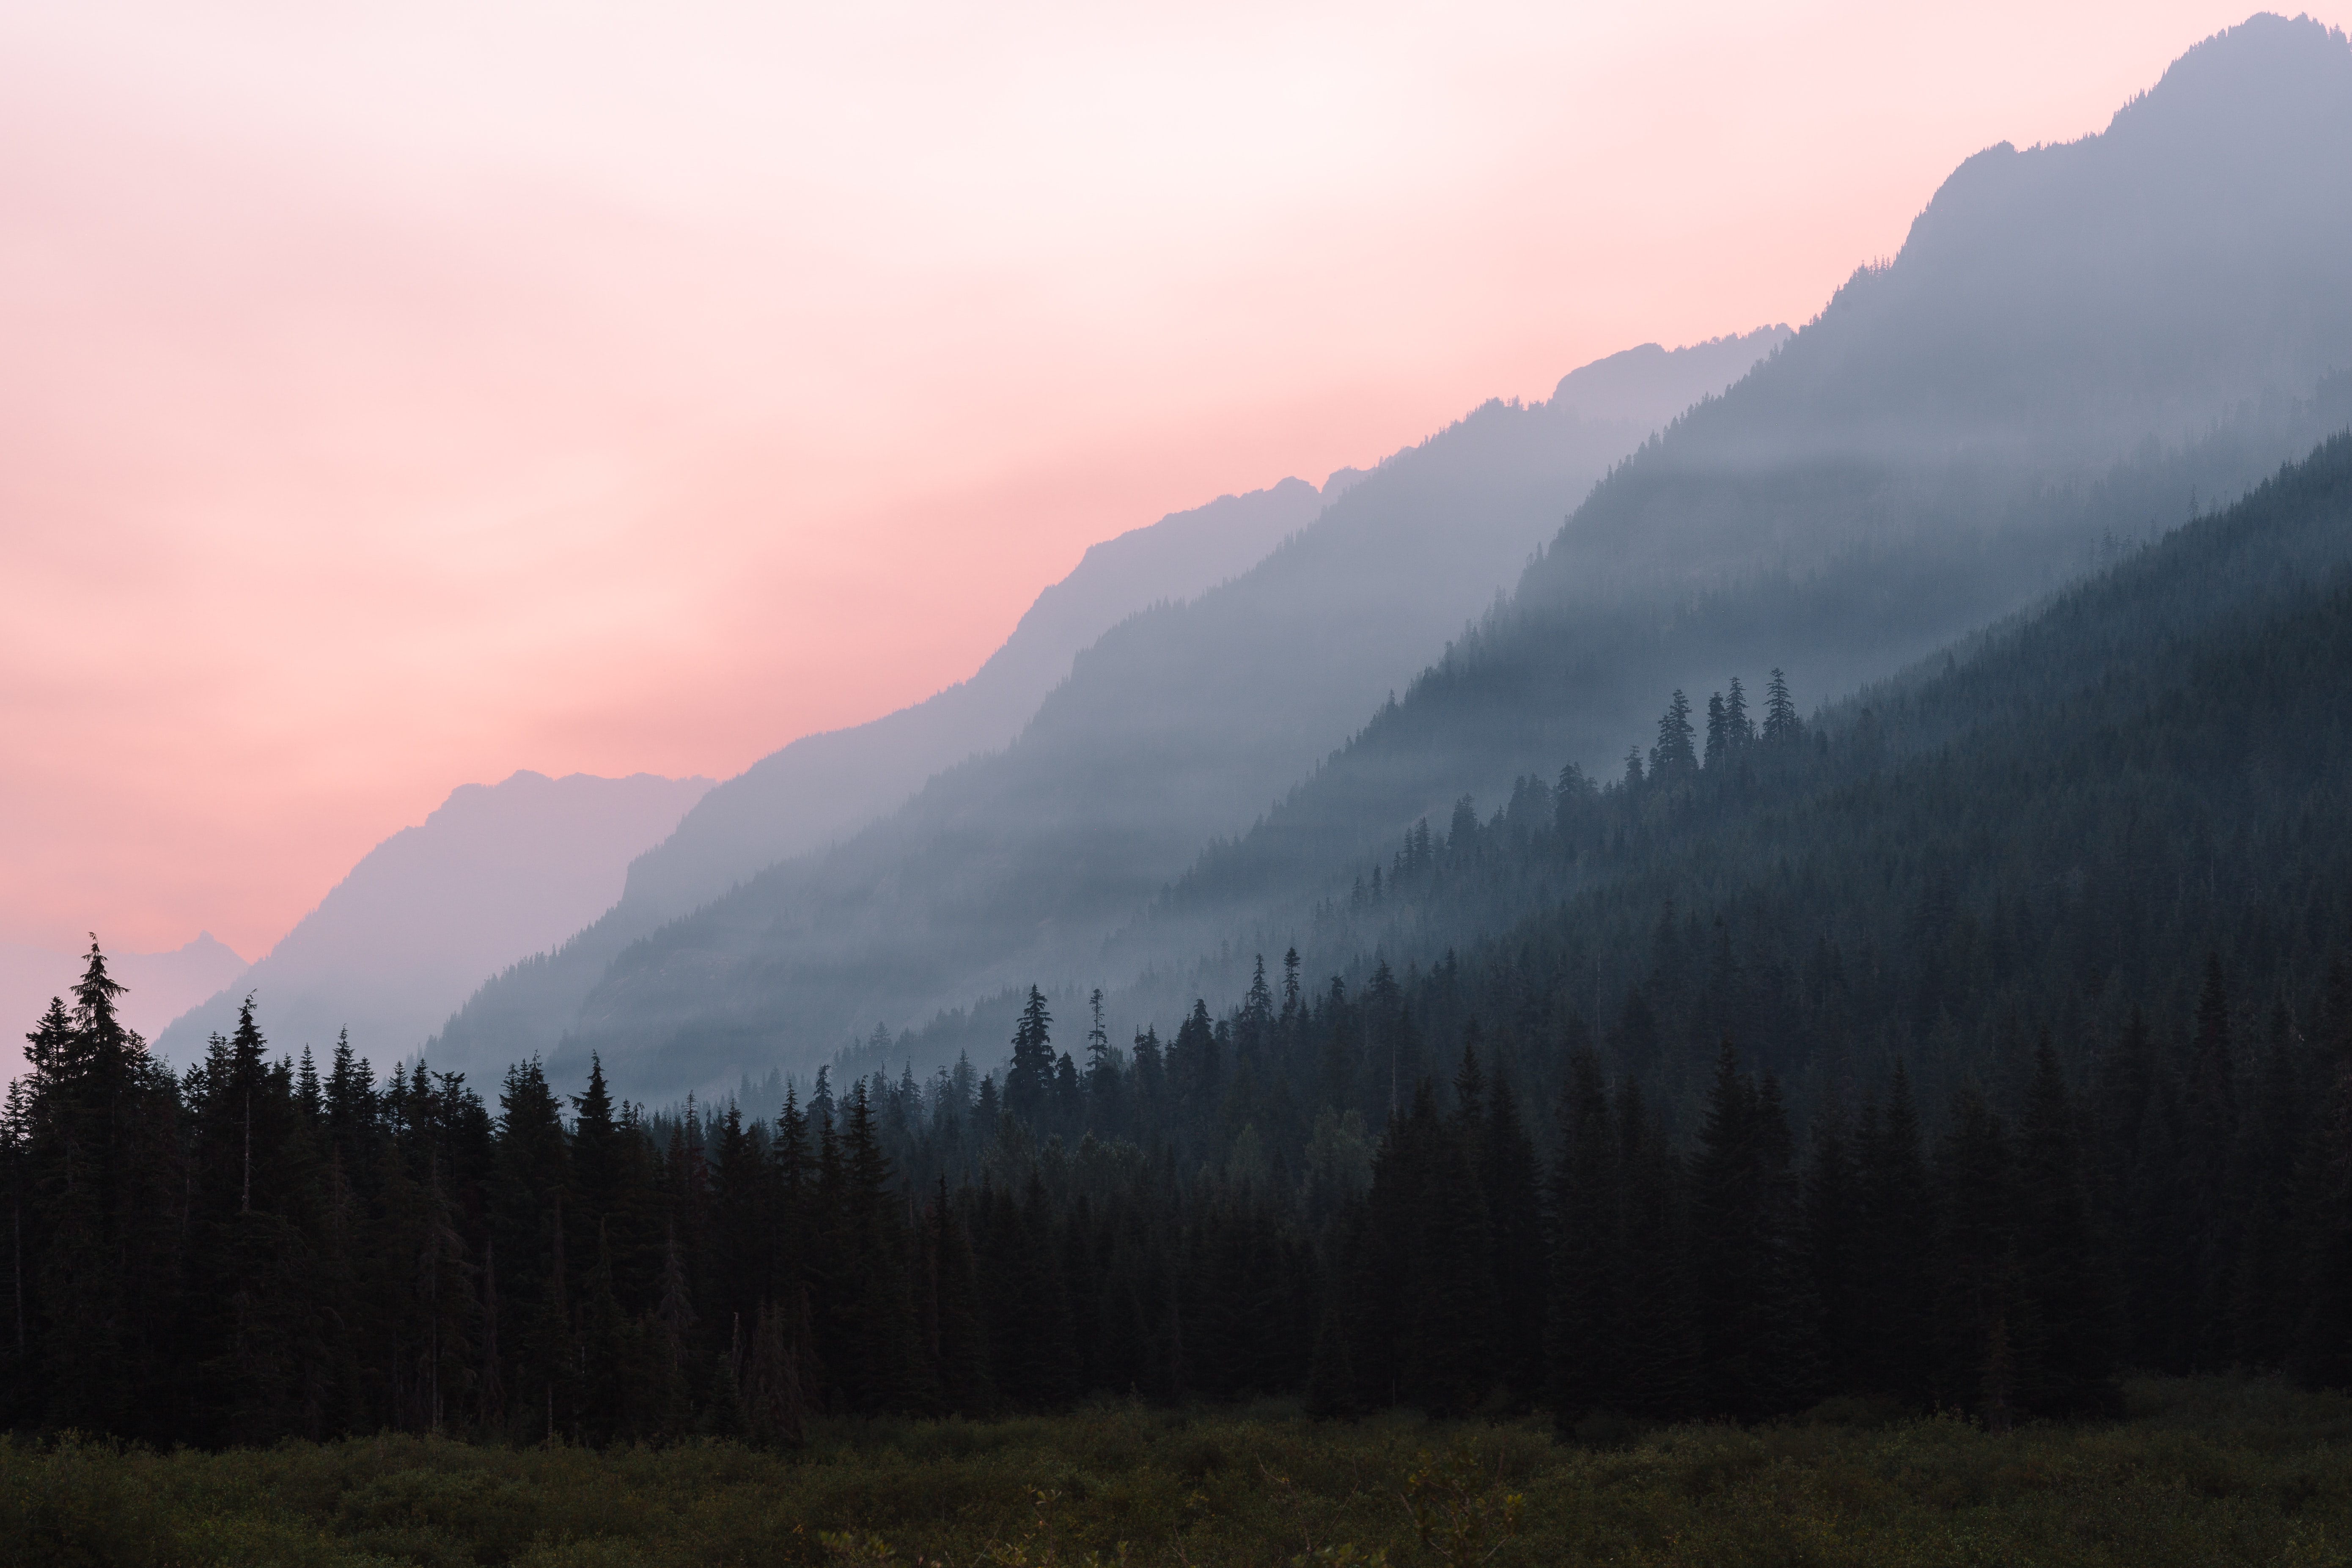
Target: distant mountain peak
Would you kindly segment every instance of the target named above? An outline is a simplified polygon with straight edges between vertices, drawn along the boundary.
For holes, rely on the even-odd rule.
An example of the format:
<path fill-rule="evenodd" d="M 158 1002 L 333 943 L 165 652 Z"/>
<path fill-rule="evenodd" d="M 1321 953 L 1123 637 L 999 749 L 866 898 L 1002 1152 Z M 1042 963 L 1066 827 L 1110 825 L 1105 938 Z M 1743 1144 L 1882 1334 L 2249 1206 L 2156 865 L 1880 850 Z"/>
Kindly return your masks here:
<path fill-rule="evenodd" d="M 206 929 L 173 952 L 173 956 L 223 955 L 241 965 L 248 963 Z"/>
<path fill-rule="evenodd" d="M 2199 132 L 2208 132 L 2215 115 L 2291 121 L 2314 110 L 2340 112 L 2341 95 L 2352 75 L 2352 37 L 2304 14 L 2291 18 L 2273 13 L 2256 13 L 2242 23 L 2207 37 L 2178 58 L 2153 87 L 2134 98 L 2113 115 L 2106 132 L 2137 133 L 2159 127 L 2186 126 Z"/>
<path fill-rule="evenodd" d="M 1694 370 L 1704 371 L 1710 361 L 1720 363 L 1725 386 L 1736 381 L 1793 333 L 1787 324 L 1772 324 L 1669 350 L 1654 341 L 1599 359 L 1569 373 L 1557 384 L 1550 403 L 1554 408 L 1585 418 L 1601 418 L 1654 426 L 1665 424 L 1688 406 Z"/>
<path fill-rule="evenodd" d="M 415 1051 L 474 984 L 553 944 L 610 907 L 621 892 L 627 860 L 668 833 L 711 784 L 706 778 L 669 779 L 644 773 L 616 779 L 575 773 L 558 779 L 525 768 L 495 784 L 459 784 L 421 824 L 402 827 L 373 848 L 250 970 L 206 932 L 182 952 L 215 953 L 245 973 L 161 1031 L 156 1045 L 169 1056 L 190 1054 L 209 1031 L 226 1026 L 247 991 L 256 994 L 262 1027 L 280 1046 L 323 1045 L 348 1025 L 355 1043 L 384 1060 Z"/>

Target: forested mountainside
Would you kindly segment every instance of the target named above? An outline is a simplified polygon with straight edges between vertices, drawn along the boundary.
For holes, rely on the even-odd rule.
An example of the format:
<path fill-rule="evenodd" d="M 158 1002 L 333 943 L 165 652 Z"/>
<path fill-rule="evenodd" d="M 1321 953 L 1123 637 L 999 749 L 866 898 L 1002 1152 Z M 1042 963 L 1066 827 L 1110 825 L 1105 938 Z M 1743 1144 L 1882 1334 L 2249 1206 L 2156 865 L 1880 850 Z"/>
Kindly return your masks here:
<path fill-rule="evenodd" d="M 778 1058 L 809 1061 L 878 1015 L 917 1017 L 990 986 L 1007 963 L 1131 912 L 1215 834 L 1237 831 L 1485 606 L 1593 481 L 1683 403 L 1733 382 L 1786 333 L 1766 329 L 1687 349 L 1632 351 L 1570 373 L 1547 405 L 1487 405 L 1437 437 L 1386 460 L 1249 572 L 1189 601 L 1159 605 L 1125 620 L 1087 650 L 1011 747 L 941 773 L 909 805 L 833 849 L 781 865 L 640 945 L 630 905 L 548 959 L 522 965 L 475 996 L 431 1047 L 436 1061 L 485 1068 L 530 1050 L 605 1050 L 618 1083 L 667 1092 Z M 1593 411 L 1629 407 L 1641 420 Z"/>
<path fill-rule="evenodd" d="M 390 1056 L 414 1051 L 488 982 L 492 987 L 442 1056 L 455 1055 L 457 1040 L 488 1034 L 517 1043 L 557 1036 L 606 960 L 631 942 L 779 860 L 852 832 L 899 805 L 939 769 L 1009 741 L 1068 671 L 1074 655 L 1126 616 L 1162 599 L 1189 597 L 1256 563 L 1360 476 L 1343 469 L 1321 489 L 1298 479 L 1171 515 L 1091 547 L 1070 574 L 1042 591 L 1008 638 L 970 679 L 869 723 L 801 738 L 711 789 L 657 841 L 633 837 L 600 849 L 627 861 L 617 899 L 609 891 L 552 926 L 530 921 L 529 942 L 478 954 L 460 975 L 417 988 L 390 963 L 374 972 L 361 961 L 342 977 L 352 999 L 319 1040 L 350 1023 L 369 1049 Z M 278 1035 L 315 1033 L 316 1002 L 333 1014 L 334 995 L 264 994 L 262 1010 Z M 358 1000 L 390 989 L 408 992 L 412 1005 L 387 1034 L 383 1014 Z M 238 997 L 223 998 L 205 1014 L 193 1040 L 230 1025 Z M 443 897 L 463 902 L 456 878 Z"/>
<path fill-rule="evenodd" d="M 1066 577 L 1043 590 L 1004 642 L 971 678 L 872 722 L 798 739 L 712 790 L 670 837 L 632 863 L 620 923 L 636 932 L 690 911 L 770 865 L 849 834 L 901 804 L 937 771 L 1010 742 L 1049 692 L 1068 676 L 1074 658 L 1128 616 L 1160 601 L 1185 601 L 1253 567 L 1286 538 L 1307 525 L 1361 475 L 1344 469 L 1321 489 L 1293 477 L 1265 489 L 1225 497 L 1093 545 Z"/>
<path fill-rule="evenodd" d="M 234 1027 L 243 1000 L 255 998 L 279 1039 L 324 1047 L 346 1028 L 387 1060 L 413 1056 L 482 977 L 562 940 L 614 902 L 631 858 L 667 837 L 712 784 L 705 778 L 549 776 L 523 770 L 495 784 L 461 784 L 419 825 L 403 828 L 378 845 L 264 956 L 160 1031 L 155 1048 L 184 1066 L 202 1058 L 208 1036 Z"/>
<path fill-rule="evenodd" d="M 1909 558 L 1860 554 L 1802 581 L 1783 579 L 1739 594 L 1697 596 L 1672 615 L 1587 613 L 1572 617 L 1499 613 L 1461 643 L 1245 835 L 1209 847 L 1142 918 L 1105 943 L 1099 968 L 1118 1015 L 1150 1020 L 1182 1011 L 1196 993 L 1239 990 L 1251 952 L 1297 945 L 1318 968 L 1347 968 L 1382 942 L 1402 961 L 1489 931 L 1505 911 L 1486 909 L 1440 931 L 1330 921 L 1328 906 L 1384 861 L 1413 824 L 1433 818 L 1442 836 L 1465 797 L 1523 820 L 1531 780 L 1549 784 L 1563 760 L 1601 780 L 1622 772 L 1622 748 L 1649 728 L 1660 688 L 1723 691 L 1741 669 L 1752 682 L 1779 668 L 1810 705 L 1825 693 L 1803 675 L 1871 638 L 1903 647 L 1913 620 L 1970 563 L 1927 551 Z M 2334 376 L 2296 409 L 2224 426 L 2186 447 L 2126 462 L 2082 489 L 2049 490 L 2011 514 L 2012 537 L 2085 541 L 2085 563 L 2115 561 L 2142 546 L 2150 517 L 2172 523 L 2209 496 L 2239 494 L 2263 477 L 2272 442 L 2292 433 L 2311 443 L 2352 423 L 2352 375 Z M 936 1054 L 1001 1034 L 1010 1005 L 1004 1002 L 923 1029 Z M 1635 689 L 1633 671 L 1671 671 L 1649 690 Z"/>
<path fill-rule="evenodd" d="M 103 957 L 31 1034 L 33 1072 L 1 1123 L 20 1315 L 3 1380 L 10 1423 L 210 1443 L 390 1427 L 599 1442 L 712 1431 L 791 1443 L 812 1411 L 1053 1409 L 1096 1391 L 1157 1400 L 1295 1392 L 1317 1411 L 1548 1408 L 1566 1432 L 1605 1438 L 1633 1419 L 1771 1416 L 1832 1394 L 2011 1420 L 2112 1408 L 2118 1369 L 2281 1368 L 2315 1385 L 2352 1385 L 2352 436 L 2343 436 L 2223 514 L 2200 520 L 1929 668 L 1806 723 L 1776 679 L 1752 704 L 1669 700 L 1651 746 L 1604 785 L 1570 766 L 1496 820 L 1419 829 L 1341 915 L 1407 922 L 1510 906 L 1530 877 L 1553 879 L 1531 914 L 1432 963 L 1324 978 L 1281 959 L 1241 996 L 1122 1046 L 1031 992 L 1005 1064 L 872 1076 L 666 1116 L 614 1100 L 593 1062 L 570 1106 L 535 1060 L 507 1071 L 494 1112 L 460 1076 L 272 1058 L 251 1016 L 176 1078 L 120 1026 Z"/>
<path fill-rule="evenodd" d="M 2352 179 L 2316 132 L 2352 124 L 2352 47 L 2318 25 L 2260 18 L 2199 47 L 2096 138 L 1973 160 L 1948 180 L 1890 264 L 1863 270 L 1816 319 L 1725 395 L 1701 403 L 1597 486 L 1504 602 L 1278 811 L 1259 848 L 1290 844 L 1273 885 L 1289 890 L 1469 792 L 1491 799 L 1518 774 L 1567 759 L 1600 770 L 1660 690 L 1778 664 L 1807 693 L 1849 691 L 2055 590 L 2112 548 L 2240 492 L 2343 418 L 2352 316 Z M 1294 785 L 1328 748 L 1297 730 L 1262 752 L 1266 699 L 1312 683 L 1274 651 L 1313 614 L 1301 586 L 1260 603 L 1241 584 L 1209 615 L 1170 612 L 1108 637 L 1001 762 L 943 776 L 903 813 L 835 855 L 784 867 L 613 958 L 550 1063 L 575 1074 L 592 1049 L 638 1089 L 732 1080 L 740 1068 L 808 1061 L 878 1025 L 895 1034 L 945 1011 L 983 1039 L 1002 1034 L 1024 984 L 1109 990 L 1115 1018 L 1171 1024 L 1188 973 L 1276 914 L 1265 902 L 1149 919 L 1160 885 L 1241 822 L 1188 805 L 1220 799 L 1247 820 L 1274 795 L 1247 789 L 1286 765 Z M 1198 696 L 1200 718 L 1172 730 L 1139 693 L 1177 670 Z M 1501 435 L 1538 411 L 1487 409 L 1449 437 L 1495 462 Z M 2172 236 L 2183 200 L 2232 215 L 2226 235 Z M 1384 472 L 1332 510 L 1382 496 Z"/>

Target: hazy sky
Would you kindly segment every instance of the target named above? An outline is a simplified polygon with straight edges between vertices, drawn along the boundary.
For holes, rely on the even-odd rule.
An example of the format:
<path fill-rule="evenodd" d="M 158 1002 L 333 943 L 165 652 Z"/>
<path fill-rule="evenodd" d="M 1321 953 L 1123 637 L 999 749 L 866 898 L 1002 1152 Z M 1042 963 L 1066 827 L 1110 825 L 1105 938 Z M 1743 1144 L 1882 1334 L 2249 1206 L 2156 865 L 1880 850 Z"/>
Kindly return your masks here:
<path fill-rule="evenodd" d="M 867 719 L 966 674 L 1088 543 L 1215 495 L 1377 459 L 1492 395 L 1541 396 L 1574 363 L 1649 339 L 1672 344 L 1812 314 L 1857 261 L 1891 253 L 1942 175 L 1981 145 L 2081 136 L 2244 4 L 1706 5 L 1045 6 L 506 4 L 63 5 L 0 3 L 0 941 L 164 948 L 207 927 L 244 953 L 262 952 L 367 849 L 463 784 L 515 771 L 728 774 L 801 732 Z"/>

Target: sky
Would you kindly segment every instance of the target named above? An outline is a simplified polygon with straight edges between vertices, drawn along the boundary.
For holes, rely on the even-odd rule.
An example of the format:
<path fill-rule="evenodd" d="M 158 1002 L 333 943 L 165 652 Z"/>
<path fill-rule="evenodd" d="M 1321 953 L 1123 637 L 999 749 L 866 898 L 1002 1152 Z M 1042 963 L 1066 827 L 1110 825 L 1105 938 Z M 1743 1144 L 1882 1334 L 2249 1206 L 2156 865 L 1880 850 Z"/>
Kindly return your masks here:
<path fill-rule="evenodd" d="M 1064 5 L 502 3 L 0 4 L 0 942 L 161 951 L 207 930 L 249 958 L 264 952 L 372 847 L 467 784 L 538 772 L 728 776 L 801 733 L 866 721 L 967 675 L 1088 544 L 1216 496 L 1374 461 L 1494 396 L 1539 398 L 1573 365 L 1647 340 L 1675 344 L 1813 315 L 1857 263 L 1889 256 L 1945 174 L 1978 148 L 2089 134 L 2181 52 L 2245 11 L 2169 0 L 1926 5 Z"/>

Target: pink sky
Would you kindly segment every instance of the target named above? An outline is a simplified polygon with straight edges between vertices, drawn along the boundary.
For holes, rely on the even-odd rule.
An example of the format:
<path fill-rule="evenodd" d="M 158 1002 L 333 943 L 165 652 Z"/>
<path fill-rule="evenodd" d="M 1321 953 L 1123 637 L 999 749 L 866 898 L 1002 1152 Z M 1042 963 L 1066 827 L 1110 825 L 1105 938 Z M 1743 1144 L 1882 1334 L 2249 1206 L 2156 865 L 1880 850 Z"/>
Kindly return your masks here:
<path fill-rule="evenodd" d="M 0 941 L 167 949 L 203 928 L 257 956 L 370 847 L 466 783 L 537 771 L 730 774 L 799 733 L 868 719 L 966 675 L 1088 543 L 1219 494 L 1374 460 L 1493 395 L 1540 396 L 1573 364 L 1649 339 L 1675 343 L 1812 314 L 1857 261 L 1889 254 L 1945 173 L 1979 147 L 2084 135 L 2242 4 L 1370 5 L 999 6 L 504 4 L 122 5 L 0 5 Z"/>

